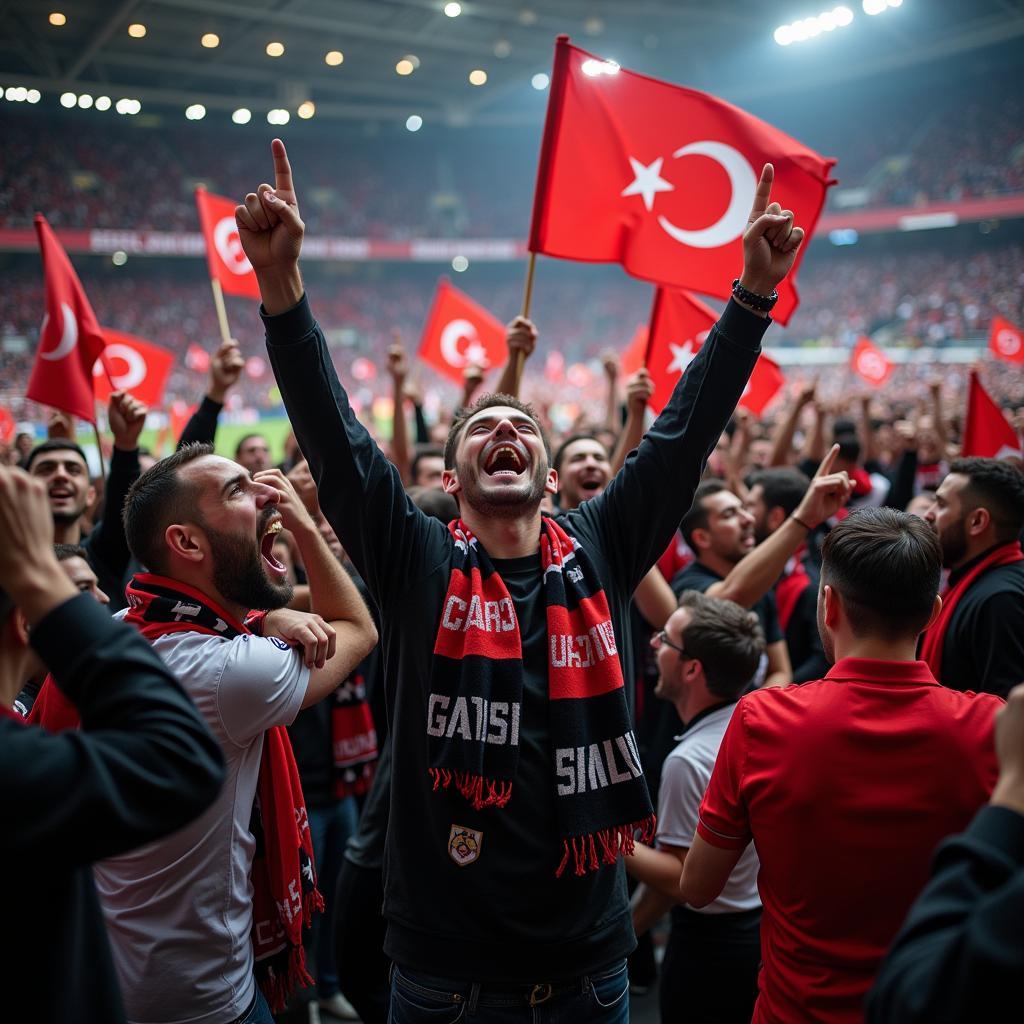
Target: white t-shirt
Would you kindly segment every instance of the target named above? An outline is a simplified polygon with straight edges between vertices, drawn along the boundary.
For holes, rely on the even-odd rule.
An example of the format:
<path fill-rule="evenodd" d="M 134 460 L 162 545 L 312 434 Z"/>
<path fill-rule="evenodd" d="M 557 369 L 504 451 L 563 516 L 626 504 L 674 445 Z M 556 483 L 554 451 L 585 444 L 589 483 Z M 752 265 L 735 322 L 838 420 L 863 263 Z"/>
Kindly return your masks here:
<path fill-rule="evenodd" d="M 156 639 L 153 646 L 180 680 L 220 744 L 226 763 L 226 781 L 216 801 L 201 817 L 169 837 L 93 866 L 128 1019 L 139 1024 L 221 1024 L 242 1014 L 254 998 L 251 866 L 256 842 L 249 828 L 262 752 L 264 730 L 293 722 L 300 708 L 310 679 L 300 651 L 287 647 L 282 640 L 245 635 L 231 640 L 197 633 L 177 633 Z"/>
<path fill-rule="evenodd" d="M 699 808 L 711 776 L 721 743 L 735 707 L 734 703 L 713 711 L 688 728 L 664 763 L 660 784 L 657 839 L 659 844 L 689 849 L 692 845 L 697 825 Z M 731 913 L 761 908 L 761 903 L 757 889 L 759 861 L 752 842 L 743 852 L 718 898 L 697 912 L 711 914 Z"/>

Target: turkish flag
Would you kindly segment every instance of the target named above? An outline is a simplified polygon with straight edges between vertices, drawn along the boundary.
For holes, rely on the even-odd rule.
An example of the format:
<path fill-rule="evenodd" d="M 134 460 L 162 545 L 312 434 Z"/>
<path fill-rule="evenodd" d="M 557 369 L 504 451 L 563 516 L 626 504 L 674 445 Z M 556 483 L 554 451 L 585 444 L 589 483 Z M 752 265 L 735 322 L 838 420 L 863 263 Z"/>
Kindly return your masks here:
<path fill-rule="evenodd" d="M 104 351 L 93 367 L 95 396 L 98 400 L 106 402 L 114 390 L 127 391 L 140 401 L 155 409 L 162 404 L 165 386 L 175 360 L 174 353 L 153 343 L 132 335 L 103 328 L 107 343 Z"/>
<path fill-rule="evenodd" d="M 885 385 L 891 376 L 895 367 L 887 358 L 884 353 L 867 338 L 862 336 L 858 340 L 851 353 L 851 367 L 861 378 L 874 387 L 881 387 Z"/>
<path fill-rule="evenodd" d="M 776 172 L 771 198 L 795 213 L 795 222 L 811 237 L 823 206 L 834 160 L 821 156 L 765 122 L 713 96 L 625 70 L 575 47 L 563 35 L 557 39 L 545 130 L 540 153 L 529 249 L 555 257 L 596 262 L 620 262 L 630 275 L 727 299 L 743 265 L 742 240 L 762 166 L 771 161 Z M 772 315 L 785 325 L 798 303 L 794 282 L 805 242 L 787 279 L 778 285 L 779 300 Z"/>
<path fill-rule="evenodd" d="M 66 253 L 44 217 L 37 213 L 35 225 L 43 262 L 46 313 L 44 317 L 35 361 L 25 395 L 34 401 L 60 409 L 89 422 L 95 422 L 92 367 L 104 348 L 104 336 L 78 277 Z"/>
<path fill-rule="evenodd" d="M 971 371 L 961 455 L 1000 458 L 1009 455 L 1024 457 L 1021 440 L 998 406 L 981 385 L 976 372 Z"/>
<path fill-rule="evenodd" d="M 785 384 L 785 376 L 780 366 L 762 352 L 758 359 L 738 404 L 746 408 L 756 417 L 760 417 Z"/>
<path fill-rule="evenodd" d="M 439 283 L 433 304 L 425 325 L 418 352 L 419 357 L 456 383 L 462 384 L 464 367 L 473 364 L 486 368 L 506 363 L 508 356 L 505 325 L 484 308 L 442 278 Z"/>
<path fill-rule="evenodd" d="M 260 299 L 260 291 L 251 265 L 242 248 L 236 224 L 234 211 L 237 204 L 230 199 L 210 194 L 200 186 L 195 192 L 201 228 L 205 241 L 210 278 L 219 281 L 224 293 L 254 299 Z"/>
<path fill-rule="evenodd" d="M 992 318 L 989 341 L 989 348 L 999 359 L 1014 363 L 1024 363 L 1024 332 L 1002 317 L 996 316 Z"/>
<path fill-rule="evenodd" d="M 645 323 L 637 326 L 633 336 L 627 348 L 623 353 L 621 359 L 621 370 L 624 376 L 630 376 L 645 365 L 649 328 Z"/>

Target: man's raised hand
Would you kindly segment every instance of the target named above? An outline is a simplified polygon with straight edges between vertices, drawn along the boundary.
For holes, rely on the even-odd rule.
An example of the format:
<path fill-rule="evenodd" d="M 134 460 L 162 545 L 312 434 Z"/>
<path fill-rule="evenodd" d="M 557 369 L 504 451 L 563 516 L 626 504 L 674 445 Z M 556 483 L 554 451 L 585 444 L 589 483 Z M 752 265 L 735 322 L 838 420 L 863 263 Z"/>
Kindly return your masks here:
<path fill-rule="evenodd" d="M 779 203 L 770 201 L 774 174 L 773 164 L 764 165 L 743 239 L 744 255 L 744 266 L 740 281 L 743 287 L 759 295 L 768 296 L 784 278 L 792 267 L 805 233 L 802 228 L 794 226 L 793 211 L 782 209 Z"/>

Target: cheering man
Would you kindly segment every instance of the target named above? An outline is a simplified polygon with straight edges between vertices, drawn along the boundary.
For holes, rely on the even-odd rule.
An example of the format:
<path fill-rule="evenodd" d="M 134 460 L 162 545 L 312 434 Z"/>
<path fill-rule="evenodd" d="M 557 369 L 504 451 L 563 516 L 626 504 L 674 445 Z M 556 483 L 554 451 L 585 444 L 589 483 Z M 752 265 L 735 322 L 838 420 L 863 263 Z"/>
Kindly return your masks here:
<path fill-rule="evenodd" d="M 296 436 L 317 482 L 321 506 L 380 608 L 394 759 L 385 869 L 386 951 L 394 961 L 391 1019 L 416 1022 L 464 1007 L 486 1020 L 492 1006 L 519 1006 L 522 1020 L 532 1019 L 530 1006 L 550 1002 L 562 1020 L 627 1021 L 629 1012 L 625 958 L 634 945 L 621 855 L 632 847 L 635 830 L 651 839 L 654 822 L 621 682 L 632 675 L 626 608 L 635 585 L 664 551 L 757 358 L 768 315 L 755 313 L 793 264 L 803 233 L 770 198 L 773 169 L 764 168 L 745 236 L 742 282 L 750 308 L 733 300 L 634 456 L 602 493 L 556 521 L 541 516 L 541 499 L 558 489 L 547 438 L 532 409 L 507 395 L 487 395 L 455 417 L 445 447 L 444 490 L 458 498 L 460 517 L 446 527 L 413 507 L 396 472 L 355 417 L 334 370 L 325 339 L 306 302 L 298 264 L 303 228 L 284 145 L 274 140 L 275 188 L 263 184 L 236 209 L 240 238 L 260 283 L 270 356 Z"/>

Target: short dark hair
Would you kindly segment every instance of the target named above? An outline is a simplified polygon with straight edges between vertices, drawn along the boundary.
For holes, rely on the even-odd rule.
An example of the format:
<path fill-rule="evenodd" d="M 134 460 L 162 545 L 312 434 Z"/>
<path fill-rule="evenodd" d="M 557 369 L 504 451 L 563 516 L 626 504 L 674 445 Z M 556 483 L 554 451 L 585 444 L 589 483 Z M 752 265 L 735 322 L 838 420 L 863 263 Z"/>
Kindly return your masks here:
<path fill-rule="evenodd" d="M 533 406 L 513 396 L 501 393 L 490 393 L 483 395 L 469 406 L 459 408 L 450 427 L 444 447 L 444 456 L 445 468 L 450 469 L 455 468 L 455 454 L 463 427 L 472 416 L 486 409 L 501 406 L 507 406 L 525 414 L 531 418 L 538 428 L 549 462 L 551 458 L 551 448 L 548 433 Z"/>
<path fill-rule="evenodd" d="M 577 432 L 570 435 L 564 439 L 556 450 L 552 462 L 552 466 L 557 472 L 561 472 L 561 465 L 568 447 L 577 441 L 586 440 L 591 440 L 599 444 L 605 451 L 606 457 L 608 457 L 607 449 L 604 444 L 596 434 L 589 432 Z"/>
<path fill-rule="evenodd" d="M 758 485 L 762 487 L 765 507 L 769 510 L 780 506 L 788 517 L 795 511 L 810 485 L 810 479 L 801 471 L 792 467 L 772 467 L 751 473 L 747 480 L 747 485 L 751 490 Z"/>
<path fill-rule="evenodd" d="M 127 543 L 133 556 L 148 569 L 158 572 L 165 571 L 167 563 L 164 535 L 167 526 L 180 521 L 200 521 L 196 501 L 196 487 L 181 483 L 177 472 L 185 465 L 199 458 L 214 454 L 213 444 L 193 443 L 181 447 L 171 455 L 157 462 L 133 482 L 126 496 L 122 515 Z"/>
<path fill-rule="evenodd" d="M 416 494 L 410 494 L 410 498 L 417 507 L 427 515 L 437 519 L 446 524 L 459 517 L 458 505 L 454 496 L 438 488 L 418 488 Z"/>
<path fill-rule="evenodd" d="M 254 438 L 259 438 L 265 441 L 269 447 L 269 442 L 267 438 L 264 434 L 257 432 L 251 432 L 241 437 L 236 445 L 235 452 L 235 458 L 237 459 L 239 453 L 246 442 Z"/>
<path fill-rule="evenodd" d="M 696 551 L 693 541 L 693 532 L 697 529 L 708 529 L 708 512 L 703 503 L 704 499 L 720 492 L 729 490 L 725 481 L 718 478 L 708 478 L 700 483 L 695 492 L 692 504 L 681 520 L 680 529 L 687 544 L 692 550 Z"/>
<path fill-rule="evenodd" d="M 856 435 L 851 433 L 843 433 L 841 432 L 834 435 L 834 443 L 839 445 L 838 458 L 853 463 L 857 463 L 861 455 L 861 446 L 860 441 Z"/>
<path fill-rule="evenodd" d="M 66 439 L 54 438 L 45 441 L 34 447 L 29 454 L 25 463 L 25 469 L 29 472 L 36 458 L 48 452 L 63 450 L 70 450 L 76 452 L 82 459 L 88 471 L 88 460 L 84 451 L 77 443 Z"/>
<path fill-rule="evenodd" d="M 679 607 L 689 610 L 690 620 L 683 632 L 682 642 L 686 655 L 701 661 L 708 690 L 714 695 L 726 700 L 738 697 L 750 683 L 758 668 L 761 656 L 765 649 L 765 636 L 756 614 L 731 601 L 717 598 L 695 590 L 687 590 L 680 596 Z"/>
<path fill-rule="evenodd" d="M 829 531 L 822 548 L 821 586 L 830 585 L 840 596 L 852 630 L 856 635 L 875 634 L 891 639 L 920 634 L 931 616 L 939 587 L 942 558 L 941 546 L 933 528 L 922 518 L 894 509 L 881 507 L 856 510 Z"/>
<path fill-rule="evenodd" d="M 1024 474 L 1007 462 L 995 458 L 968 457 L 954 460 L 950 466 L 950 473 L 966 476 L 969 482 L 961 493 L 961 502 L 966 511 L 982 507 L 987 509 L 996 528 L 997 538 L 1002 541 L 1013 540 L 1024 528 Z"/>
<path fill-rule="evenodd" d="M 58 543 L 54 545 L 54 552 L 56 557 L 59 562 L 75 557 L 81 558 L 88 563 L 88 555 L 84 547 L 74 544 Z"/>
<path fill-rule="evenodd" d="M 411 462 L 409 471 L 411 481 L 415 482 L 419 464 L 424 458 L 444 458 L 444 450 L 441 446 L 435 445 L 425 445 L 423 446 L 418 446 Z"/>

